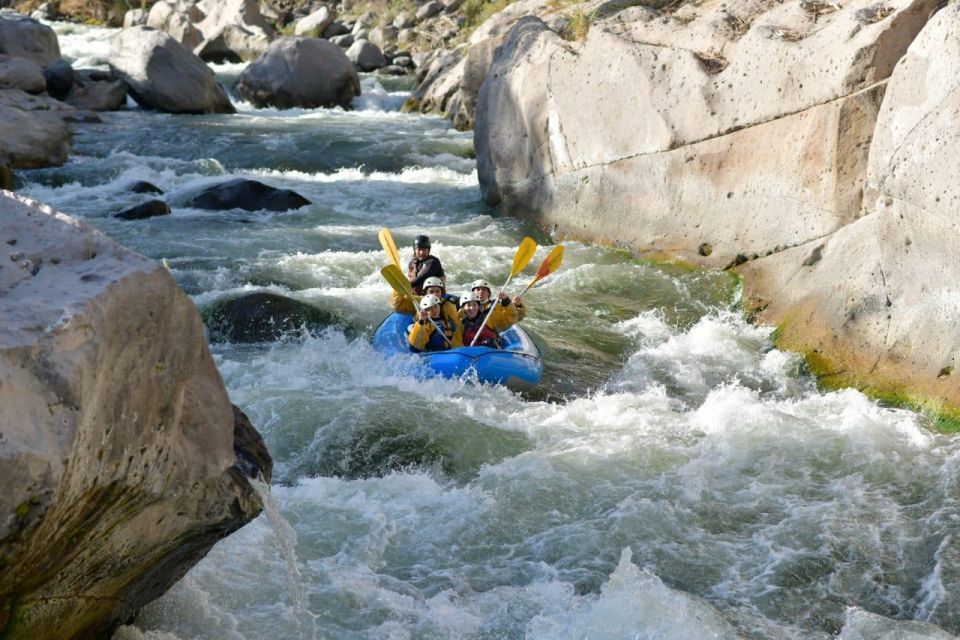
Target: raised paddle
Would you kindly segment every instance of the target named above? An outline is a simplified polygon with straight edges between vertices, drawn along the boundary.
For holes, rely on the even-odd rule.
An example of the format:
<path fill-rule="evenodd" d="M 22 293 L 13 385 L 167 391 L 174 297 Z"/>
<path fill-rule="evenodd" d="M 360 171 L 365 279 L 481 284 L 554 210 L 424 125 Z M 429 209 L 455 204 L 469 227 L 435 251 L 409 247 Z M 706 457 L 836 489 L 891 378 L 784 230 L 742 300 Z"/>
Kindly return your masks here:
<path fill-rule="evenodd" d="M 397 269 L 402 271 L 399 253 L 391 233 L 388 228 L 382 228 L 379 233 L 379 240 L 391 263 L 397 267 Z"/>
<path fill-rule="evenodd" d="M 548 254 L 541 264 L 535 276 L 531 281 L 518 296 L 522 296 L 539 281 L 548 276 L 559 268 L 562 262 L 564 253 L 564 246 L 558 245 Z"/>
<path fill-rule="evenodd" d="M 394 290 L 400 295 L 409 299 L 413 306 L 414 310 L 414 316 L 417 316 L 418 302 L 418 298 L 414 293 L 410 283 L 401 271 L 396 265 L 391 264 L 386 266 L 381 269 L 381 274 Z M 452 341 L 447 338 L 439 324 L 431 318 L 431 322 L 447 343 L 452 347 Z"/>
<path fill-rule="evenodd" d="M 511 271 L 503 286 L 499 290 L 491 306 L 480 327 L 469 346 L 473 347 L 483 329 L 486 325 L 492 313 L 499 301 L 499 296 L 509 284 L 511 280 L 527 266 L 535 253 L 537 248 L 536 242 L 531 238 L 525 237 L 521 242 L 515 254 L 512 265 Z"/>

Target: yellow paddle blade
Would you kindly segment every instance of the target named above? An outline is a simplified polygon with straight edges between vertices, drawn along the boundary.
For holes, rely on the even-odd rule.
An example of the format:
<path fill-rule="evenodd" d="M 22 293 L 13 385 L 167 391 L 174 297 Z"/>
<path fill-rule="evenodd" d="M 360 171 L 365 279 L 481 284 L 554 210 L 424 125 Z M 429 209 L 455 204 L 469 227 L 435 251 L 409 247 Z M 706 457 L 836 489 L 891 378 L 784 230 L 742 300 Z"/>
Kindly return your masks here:
<path fill-rule="evenodd" d="M 557 270 L 562 263 L 564 252 L 564 246 L 558 245 L 551 251 L 541 264 L 534 279 L 529 283 L 520 295 L 524 294 L 539 281 Z"/>
<path fill-rule="evenodd" d="M 409 281 L 406 277 L 396 265 L 391 264 L 382 268 L 380 272 L 383 277 L 398 294 L 409 297 L 412 300 L 416 299 L 411 285 Z"/>
<path fill-rule="evenodd" d="M 537 247 L 536 242 L 531 238 L 525 237 L 521 242 L 514 257 L 510 277 L 511 279 L 524 269 L 529 263 L 535 254 Z"/>
<path fill-rule="evenodd" d="M 391 263 L 397 267 L 397 269 L 401 269 L 401 264 L 398 250 L 391 233 L 388 228 L 382 228 L 379 233 L 379 240 Z"/>

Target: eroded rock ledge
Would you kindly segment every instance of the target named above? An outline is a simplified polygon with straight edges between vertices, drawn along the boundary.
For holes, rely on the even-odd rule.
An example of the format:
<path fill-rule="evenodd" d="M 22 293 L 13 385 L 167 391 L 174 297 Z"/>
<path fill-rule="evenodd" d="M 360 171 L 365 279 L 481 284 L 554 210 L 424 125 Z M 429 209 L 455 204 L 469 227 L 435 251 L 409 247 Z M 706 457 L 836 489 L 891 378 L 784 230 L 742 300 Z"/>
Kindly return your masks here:
<path fill-rule="evenodd" d="M 671 14 L 634 6 L 594 23 L 584 43 L 566 41 L 537 17 L 517 21 L 494 56 L 477 101 L 475 139 L 481 188 L 487 202 L 513 215 L 532 219 L 563 237 L 618 244 L 654 257 L 683 260 L 713 268 L 737 267 L 745 276 L 746 305 L 763 321 L 779 325 L 780 345 L 807 353 L 820 374 L 841 385 L 851 385 L 951 413 L 960 408 L 960 388 L 952 374 L 960 338 L 953 319 L 960 300 L 960 271 L 955 262 L 958 163 L 954 154 L 960 129 L 949 122 L 960 106 L 960 83 L 952 70 L 960 60 L 960 7 L 921 0 L 831 3 L 804 0 L 757 2 L 739 0 L 688 5 Z"/>
<path fill-rule="evenodd" d="M 123 248 L 86 225 L 28 199 L 0 192 L 0 365 L 0 636 L 23 638 L 102 638 L 174 583 L 220 539 L 259 514 L 261 502 L 249 478 L 271 475 L 271 460 L 257 433 L 231 404 L 205 342 L 199 313 L 163 267 Z"/>

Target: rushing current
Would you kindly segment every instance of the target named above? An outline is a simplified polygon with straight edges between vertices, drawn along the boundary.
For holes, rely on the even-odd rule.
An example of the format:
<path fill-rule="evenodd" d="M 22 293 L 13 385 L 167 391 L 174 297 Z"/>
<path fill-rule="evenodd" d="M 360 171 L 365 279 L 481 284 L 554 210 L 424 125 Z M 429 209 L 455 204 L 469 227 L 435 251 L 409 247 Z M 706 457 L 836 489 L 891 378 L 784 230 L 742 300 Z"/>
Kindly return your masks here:
<path fill-rule="evenodd" d="M 526 327 L 543 349 L 545 382 L 527 395 L 459 380 L 416 378 L 416 356 L 385 359 L 370 348 L 369 337 L 386 312 L 389 288 L 377 272 L 387 261 L 376 240 L 379 227 L 391 228 L 406 258 L 413 236 L 428 233 L 455 292 L 478 276 L 502 283 L 521 237 L 531 234 L 542 246 L 518 285 L 525 284 L 554 241 L 539 230 L 491 211 L 480 199 L 470 134 L 455 132 L 445 120 L 398 111 L 411 84 L 370 76 L 352 110 L 258 110 L 237 101 L 237 115 L 174 116 L 129 109 L 103 115 L 103 124 L 79 124 L 70 160 L 64 167 L 19 173 L 21 192 L 76 215 L 132 249 L 162 260 L 200 308 L 249 291 L 274 291 L 338 313 L 341 324 L 262 345 L 211 345 L 232 399 L 262 432 L 277 464 L 264 515 L 219 544 L 186 577 L 115 636 L 119 639 L 376 639 L 947 638 L 960 631 L 960 557 L 954 537 L 960 529 L 960 438 L 936 433 L 921 415 L 881 406 L 855 391 L 821 392 L 798 356 L 773 349 L 770 329 L 748 325 L 738 311 L 737 284 L 729 275 L 653 265 L 616 250 L 567 242 L 564 267 L 528 293 Z M 316 204 L 281 214 L 197 211 L 184 205 L 200 188 L 234 175 L 296 190 Z M 78 66 L 103 65 L 109 31 L 57 24 L 65 54 Z M 166 190 L 174 215 L 129 223 L 110 215 L 143 199 L 125 189 L 134 180 L 147 180 Z M 217 67 L 226 83 L 240 68 Z"/>

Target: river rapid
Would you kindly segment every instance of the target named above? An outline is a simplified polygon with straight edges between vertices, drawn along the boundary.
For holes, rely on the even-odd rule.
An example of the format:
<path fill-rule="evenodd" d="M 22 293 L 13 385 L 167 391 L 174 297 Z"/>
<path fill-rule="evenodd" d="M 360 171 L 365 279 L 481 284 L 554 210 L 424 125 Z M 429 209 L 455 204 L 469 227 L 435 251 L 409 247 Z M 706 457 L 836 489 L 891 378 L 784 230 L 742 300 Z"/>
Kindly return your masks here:
<path fill-rule="evenodd" d="M 540 231 L 488 209 L 479 197 L 471 135 L 454 131 L 444 119 L 399 113 L 410 82 L 369 76 L 353 110 L 258 110 L 237 101 L 237 115 L 171 116 L 131 108 L 78 127 L 70 160 L 61 168 L 19 172 L 20 191 L 83 219 L 135 251 L 162 260 L 199 307 L 253 290 L 281 293 L 340 313 L 342 325 L 264 345 L 211 345 L 232 399 L 262 432 L 276 463 L 266 514 L 219 544 L 183 580 L 116 634 L 115 639 L 366 639 L 947 638 L 960 631 L 960 557 L 954 539 L 960 527 L 960 437 L 935 433 L 924 416 L 880 406 L 854 390 L 821 393 L 798 356 L 773 349 L 770 329 L 748 325 L 738 312 L 737 283 L 727 275 L 646 264 L 621 251 L 566 242 L 563 269 L 529 292 L 527 328 L 544 350 L 545 378 L 540 388 L 526 395 L 458 380 L 417 380 L 415 356 L 386 360 L 370 348 L 369 337 L 386 312 L 389 289 L 377 272 L 387 261 L 376 240 L 379 227 L 390 226 L 405 257 L 415 234 L 428 233 L 455 292 L 477 277 L 503 282 L 520 239 L 531 234 L 542 246 L 518 285 L 525 284 L 554 242 Z M 200 211 L 184 205 L 197 190 L 236 175 L 299 191 L 316 204 L 285 214 Z M 66 57 L 79 67 L 104 64 L 109 30 L 55 24 Z M 165 189 L 174 215 L 129 223 L 109 216 L 144 199 L 125 189 L 134 180 L 147 180 Z M 241 66 L 214 67 L 227 83 Z"/>

